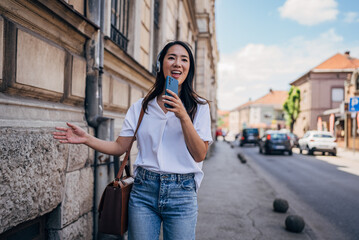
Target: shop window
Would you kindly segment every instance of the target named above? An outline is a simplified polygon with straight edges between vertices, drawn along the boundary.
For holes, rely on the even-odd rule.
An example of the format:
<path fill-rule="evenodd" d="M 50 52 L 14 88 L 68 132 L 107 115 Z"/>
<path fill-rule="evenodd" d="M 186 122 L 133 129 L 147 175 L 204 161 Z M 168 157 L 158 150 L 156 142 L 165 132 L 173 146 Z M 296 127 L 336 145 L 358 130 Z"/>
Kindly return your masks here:
<path fill-rule="evenodd" d="M 129 10 L 129 0 L 112 0 L 111 5 L 111 33 L 110 37 L 119 47 L 125 51 L 127 51 L 128 39 L 128 32 Z"/>

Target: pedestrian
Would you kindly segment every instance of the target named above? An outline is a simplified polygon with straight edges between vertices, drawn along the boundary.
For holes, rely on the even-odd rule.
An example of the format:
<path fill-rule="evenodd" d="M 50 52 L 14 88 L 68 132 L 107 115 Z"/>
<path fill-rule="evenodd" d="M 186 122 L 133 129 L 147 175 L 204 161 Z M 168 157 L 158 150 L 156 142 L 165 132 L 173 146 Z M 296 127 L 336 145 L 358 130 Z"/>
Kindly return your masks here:
<path fill-rule="evenodd" d="M 217 128 L 215 136 L 215 141 L 217 141 L 219 136 L 222 136 L 222 130 L 219 128 Z"/>
<path fill-rule="evenodd" d="M 228 130 L 222 129 L 222 137 L 224 142 L 226 142 L 225 136 L 226 137 L 228 132 L 226 131 Z"/>
<path fill-rule="evenodd" d="M 161 222 L 163 226 L 163 239 L 168 240 L 186 240 L 195 239 L 195 231 L 198 211 L 197 198 L 197 192 L 203 177 L 202 165 L 210 143 L 212 142 L 210 113 L 208 101 L 196 94 L 193 89 L 193 80 L 195 72 L 195 65 L 193 55 L 189 45 L 181 41 L 172 41 L 165 46 L 158 56 L 158 70 L 155 83 L 145 98 L 139 100 L 130 107 L 127 113 L 119 136 L 116 141 L 111 142 L 98 139 L 90 135 L 77 126 L 67 123 L 69 128 L 55 127 L 59 131 L 54 132 L 54 138 L 60 140 L 61 143 L 82 143 L 98 151 L 112 155 L 122 155 L 128 147 L 135 130 L 141 109 L 146 111 L 136 136 L 139 151 L 134 166 L 134 184 L 130 194 L 129 207 L 129 223 L 128 236 L 129 240 L 147 240 L 159 239 Z M 167 75 L 177 79 L 179 83 L 178 95 L 171 91 L 167 91 L 173 96 L 165 96 L 165 79 Z M 173 108 L 165 108 L 165 103 Z"/>

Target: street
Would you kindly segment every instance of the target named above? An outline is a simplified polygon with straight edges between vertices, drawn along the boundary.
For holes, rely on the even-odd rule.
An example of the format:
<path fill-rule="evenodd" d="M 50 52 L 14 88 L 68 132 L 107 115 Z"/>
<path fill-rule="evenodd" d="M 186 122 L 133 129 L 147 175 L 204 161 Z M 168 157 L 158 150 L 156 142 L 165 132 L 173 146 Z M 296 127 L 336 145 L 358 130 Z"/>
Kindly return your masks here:
<path fill-rule="evenodd" d="M 319 155 L 311 156 L 299 154 L 296 148 L 292 156 L 278 154 L 274 155 L 262 155 L 258 153 L 258 147 L 248 145 L 241 148 L 235 147 L 248 157 L 249 161 L 253 161 L 258 169 L 266 178 L 272 186 L 276 186 L 276 191 L 280 193 L 288 198 L 297 205 L 297 210 L 306 211 L 302 214 L 305 215 L 313 230 L 319 236 L 334 239 L 359 239 L 359 180 L 358 169 L 352 166 L 346 166 L 347 161 L 345 158 Z"/>

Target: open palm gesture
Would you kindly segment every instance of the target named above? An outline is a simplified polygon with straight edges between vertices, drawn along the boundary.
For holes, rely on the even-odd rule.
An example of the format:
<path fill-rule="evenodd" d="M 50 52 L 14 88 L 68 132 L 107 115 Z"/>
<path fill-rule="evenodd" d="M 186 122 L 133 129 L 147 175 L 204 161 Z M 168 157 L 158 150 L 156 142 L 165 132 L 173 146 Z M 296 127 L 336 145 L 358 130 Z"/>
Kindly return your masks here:
<path fill-rule="evenodd" d="M 87 133 L 81 128 L 75 125 L 68 123 L 66 124 L 70 127 L 69 128 L 61 127 L 56 127 L 57 132 L 53 132 L 53 137 L 58 140 L 59 140 L 60 143 L 64 143 L 81 144 L 86 142 L 87 138 Z"/>

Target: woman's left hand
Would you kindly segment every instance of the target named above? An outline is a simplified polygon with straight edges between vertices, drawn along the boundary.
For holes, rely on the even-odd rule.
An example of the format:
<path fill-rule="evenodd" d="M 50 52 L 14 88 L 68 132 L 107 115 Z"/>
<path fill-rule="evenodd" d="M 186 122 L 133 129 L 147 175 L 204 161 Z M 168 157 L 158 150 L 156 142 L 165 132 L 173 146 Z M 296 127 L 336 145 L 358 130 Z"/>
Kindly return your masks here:
<path fill-rule="evenodd" d="M 176 93 L 168 89 L 166 91 L 173 96 L 163 95 L 163 99 L 164 103 L 165 103 L 173 107 L 174 108 L 166 108 L 166 110 L 167 110 L 174 113 L 180 120 L 184 120 L 185 118 L 189 117 L 185 108 L 181 100 Z"/>

